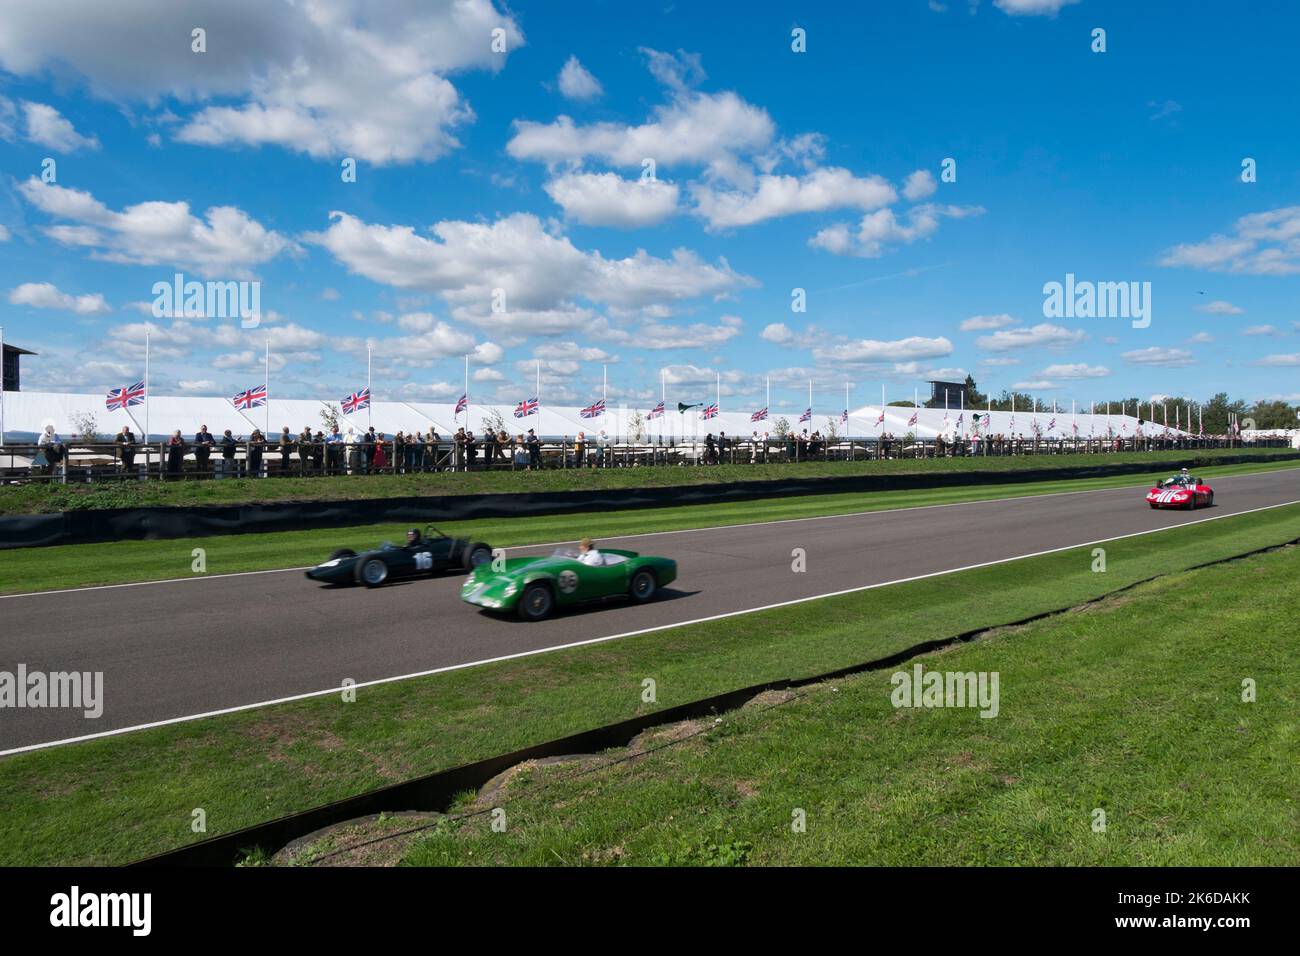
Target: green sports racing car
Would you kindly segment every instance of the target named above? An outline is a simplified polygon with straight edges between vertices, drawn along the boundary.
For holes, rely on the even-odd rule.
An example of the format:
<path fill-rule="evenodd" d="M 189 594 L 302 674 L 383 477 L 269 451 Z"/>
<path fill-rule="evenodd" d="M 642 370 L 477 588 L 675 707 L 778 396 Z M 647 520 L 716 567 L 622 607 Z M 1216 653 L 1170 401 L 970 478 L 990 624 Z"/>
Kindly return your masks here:
<path fill-rule="evenodd" d="M 492 561 L 474 569 L 462 587 L 462 600 L 492 611 L 514 612 L 526 620 L 542 620 L 556 608 L 615 597 L 626 597 L 637 604 L 649 601 L 659 589 L 675 580 L 677 572 L 676 561 L 662 557 L 644 556 L 632 551 L 602 549 L 597 559 L 580 560 L 577 549 L 561 548 L 549 556 L 512 558 Z"/>

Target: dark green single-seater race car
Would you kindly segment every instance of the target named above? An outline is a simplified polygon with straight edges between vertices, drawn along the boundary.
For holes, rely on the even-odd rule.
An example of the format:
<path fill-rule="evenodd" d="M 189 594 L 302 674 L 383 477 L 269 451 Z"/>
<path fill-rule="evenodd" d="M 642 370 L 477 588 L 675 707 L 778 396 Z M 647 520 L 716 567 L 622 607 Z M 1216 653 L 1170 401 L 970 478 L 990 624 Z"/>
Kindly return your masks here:
<path fill-rule="evenodd" d="M 632 551 L 601 549 L 598 565 L 581 561 L 577 549 L 561 548 L 549 556 L 511 558 L 477 567 L 462 586 L 462 600 L 492 611 L 514 612 L 526 620 L 542 620 L 556 608 L 615 597 L 626 597 L 635 603 L 644 603 L 676 578 L 677 566 L 674 560 L 660 557 L 644 556 Z"/>
<path fill-rule="evenodd" d="M 331 584 L 361 584 L 372 589 L 396 578 L 426 575 L 452 570 L 470 571 L 491 561 L 492 552 L 488 545 L 468 538 L 455 538 L 445 535 L 430 527 L 423 536 L 416 528 L 408 532 L 406 545 L 396 545 L 386 542 L 373 550 L 358 553 L 350 549 L 336 550 L 325 562 L 305 571 L 309 579 Z"/>

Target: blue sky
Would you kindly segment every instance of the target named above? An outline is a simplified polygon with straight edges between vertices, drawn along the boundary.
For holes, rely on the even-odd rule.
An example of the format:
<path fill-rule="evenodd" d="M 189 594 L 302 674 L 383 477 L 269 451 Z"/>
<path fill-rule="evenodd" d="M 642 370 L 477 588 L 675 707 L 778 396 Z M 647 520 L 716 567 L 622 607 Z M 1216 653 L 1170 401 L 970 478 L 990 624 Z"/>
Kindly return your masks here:
<path fill-rule="evenodd" d="M 847 381 L 855 403 L 907 397 L 928 378 L 972 374 L 984 390 L 1020 389 L 1049 402 L 1173 394 L 1300 399 L 1300 313 L 1294 306 L 1300 235 L 1292 47 L 1300 12 L 1281 3 L 1142 3 L 1041 0 L 794 4 L 452 3 L 238 0 L 221 4 L 13 0 L 0 11 L 0 308 L 6 340 L 42 353 L 24 364 L 25 388 L 95 392 L 141 378 L 143 331 L 151 329 L 155 394 L 229 394 L 260 382 L 264 342 L 272 341 L 274 395 L 335 398 L 363 384 L 370 345 L 378 398 L 455 401 L 469 352 L 475 400 L 515 402 L 533 391 L 534 362 L 542 360 L 546 402 L 584 405 L 597 396 L 606 364 L 612 401 L 649 402 L 666 368 L 671 398 L 700 401 L 721 375 L 724 409 L 758 407 L 769 375 L 776 407 L 802 407 L 811 376 L 822 404 L 839 407 Z M 189 279 L 260 281 L 262 324 L 154 315 L 152 285 L 180 271 Z M 1044 317 L 1043 285 L 1070 274 L 1087 281 L 1151 283 L 1151 320 Z M 356 182 L 341 181 L 343 158 L 356 159 Z M 194 26 L 205 28 L 206 53 L 191 50 Z M 792 289 L 805 289 L 806 312 L 791 311 Z M 1243 159 L 1255 160 L 1256 182 L 1242 182 Z M 1094 29 L 1105 29 L 1106 52 L 1092 52 Z M 805 30 L 806 52 L 791 50 L 794 29 Z M 55 181 L 41 181 L 44 159 L 55 160 Z M 940 181 L 950 157 L 957 181 Z"/>

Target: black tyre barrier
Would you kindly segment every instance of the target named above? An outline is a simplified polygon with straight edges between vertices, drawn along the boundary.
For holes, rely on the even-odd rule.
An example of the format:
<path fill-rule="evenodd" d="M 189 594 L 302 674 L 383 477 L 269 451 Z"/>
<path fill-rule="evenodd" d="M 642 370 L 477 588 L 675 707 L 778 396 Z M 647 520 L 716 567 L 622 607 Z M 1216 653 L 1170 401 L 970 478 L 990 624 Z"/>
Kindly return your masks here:
<path fill-rule="evenodd" d="M 1020 626 L 1093 605 L 1167 576 L 1225 564 L 1300 544 L 1299 538 L 1194 565 L 1178 571 L 1148 576 L 1074 605 L 1044 611 L 1011 621 L 970 630 L 948 637 L 928 640 L 883 657 L 810 676 L 774 680 L 723 693 L 451 769 L 440 771 L 192 844 L 136 861 L 130 866 L 233 866 L 245 853 L 257 847 L 275 851 L 327 827 L 381 813 L 443 812 L 461 792 L 478 789 L 506 770 L 525 761 L 595 753 L 628 744 L 646 729 L 734 710 L 763 692 L 790 690 L 902 664 L 917 656 L 969 641 L 988 631 Z"/>
<path fill-rule="evenodd" d="M 572 492 L 527 492 L 190 507 L 155 507 L 69 511 L 47 514 L 0 517 L 0 549 L 138 540 L 154 540 L 368 525 L 382 523 L 416 523 L 562 514 L 597 510 L 659 507 L 809 495 L 1067 480 L 1146 473 L 1161 469 L 1161 463 L 1148 461 L 1067 468 L 983 472 L 971 471 L 849 476 Z M 1239 455 L 1210 458 L 1191 456 L 1174 464 L 1193 468 L 1220 464 L 1261 463 L 1300 459 L 1300 451 L 1265 455 Z"/>

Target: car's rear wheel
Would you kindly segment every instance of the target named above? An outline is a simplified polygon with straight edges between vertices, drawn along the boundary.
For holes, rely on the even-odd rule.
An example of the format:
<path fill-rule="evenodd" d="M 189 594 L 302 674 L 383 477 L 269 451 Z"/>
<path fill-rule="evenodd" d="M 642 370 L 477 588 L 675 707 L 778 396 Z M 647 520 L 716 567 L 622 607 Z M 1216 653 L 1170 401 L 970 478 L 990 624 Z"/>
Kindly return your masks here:
<path fill-rule="evenodd" d="M 351 549 L 344 548 L 334 551 L 327 560 L 334 560 L 351 557 L 355 556 L 356 552 Z"/>
<path fill-rule="evenodd" d="M 647 570 L 641 570 L 636 573 L 631 580 L 629 587 L 629 593 L 632 600 L 638 603 L 644 603 L 652 598 L 657 587 L 657 583 L 653 573 Z"/>
<path fill-rule="evenodd" d="M 463 568 L 468 572 L 478 567 L 489 563 L 492 559 L 492 551 L 487 545 L 481 542 L 474 542 L 466 548 L 463 559 Z"/>
<path fill-rule="evenodd" d="M 358 569 L 358 577 L 361 583 L 370 588 L 379 587 L 386 582 L 388 575 L 388 568 L 385 562 L 378 558 L 371 558 L 364 561 Z"/>
<path fill-rule="evenodd" d="M 547 585 L 540 583 L 534 583 L 527 586 L 519 600 L 518 609 L 519 615 L 526 620 L 536 621 L 543 619 L 549 615 L 554 605 L 554 594 Z"/>

